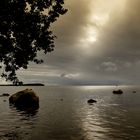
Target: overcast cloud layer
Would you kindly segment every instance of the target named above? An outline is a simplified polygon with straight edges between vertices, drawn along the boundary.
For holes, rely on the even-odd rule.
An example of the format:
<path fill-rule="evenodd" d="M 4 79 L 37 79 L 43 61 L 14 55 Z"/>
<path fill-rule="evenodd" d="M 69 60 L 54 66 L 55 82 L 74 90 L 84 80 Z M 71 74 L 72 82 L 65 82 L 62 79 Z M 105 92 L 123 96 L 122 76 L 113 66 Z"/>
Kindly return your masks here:
<path fill-rule="evenodd" d="M 18 75 L 19 75 L 22 80 L 27 83 L 32 82 L 39 82 L 43 83 L 47 85 L 62 85 L 66 84 L 79 85 L 85 85 L 124 84 L 140 84 L 140 75 L 139 77 L 140 66 L 140 18 L 139 14 L 140 2 L 139 0 L 106 0 L 106 2 L 102 0 L 66 0 L 66 6 L 69 10 L 67 14 L 58 19 L 57 23 L 52 27 L 55 34 L 58 38 L 55 42 L 56 46 L 55 51 L 51 53 L 46 56 L 41 54 L 40 56 L 44 58 L 45 63 L 41 65 L 36 65 L 32 64 L 28 70 L 24 71 L 20 71 Z"/>

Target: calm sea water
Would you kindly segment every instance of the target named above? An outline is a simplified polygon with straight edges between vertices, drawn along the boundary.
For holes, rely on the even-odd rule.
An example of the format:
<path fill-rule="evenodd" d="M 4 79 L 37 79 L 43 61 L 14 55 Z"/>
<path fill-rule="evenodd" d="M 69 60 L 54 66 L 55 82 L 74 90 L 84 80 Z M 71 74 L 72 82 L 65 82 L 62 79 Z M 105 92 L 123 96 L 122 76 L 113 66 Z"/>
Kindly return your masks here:
<path fill-rule="evenodd" d="M 15 108 L 9 106 L 8 97 L 0 97 L 0 140 L 140 140 L 140 88 L 135 86 L 127 86 L 119 87 L 124 90 L 124 94 L 120 95 L 115 95 L 111 92 L 117 87 L 109 86 L 62 86 L 64 87 L 56 86 L 52 86 L 50 87 L 27 87 L 36 91 L 39 96 L 40 100 L 40 105 L 39 109 L 29 113 L 29 112 L 20 111 Z M 23 89 L 28 88 L 26 87 L 0 87 L 0 92 L 1 94 L 6 92 L 11 94 Z M 87 100 L 91 98 L 96 99 L 98 103 L 91 105 L 87 104 Z M 133 93 L 133 89 L 137 91 L 136 93 Z"/>

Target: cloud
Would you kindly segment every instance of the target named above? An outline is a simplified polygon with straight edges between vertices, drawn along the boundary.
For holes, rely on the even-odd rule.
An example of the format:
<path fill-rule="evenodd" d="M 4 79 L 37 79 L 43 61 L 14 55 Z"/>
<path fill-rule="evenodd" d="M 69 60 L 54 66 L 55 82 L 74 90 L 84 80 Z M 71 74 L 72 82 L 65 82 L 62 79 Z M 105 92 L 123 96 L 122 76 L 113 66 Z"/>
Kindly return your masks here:
<path fill-rule="evenodd" d="M 117 67 L 115 63 L 111 62 L 104 62 L 101 64 L 101 68 L 105 69 L 105 71 L 109 72 L 113 72 L 117 71 L 118 68 Z"/>
<path fill-rule="evenodd" d="M 67 74 L 63 73 L 59 76 L 62 78 L 65 78 L 74 79 L 80 76 L 80 74 L 78 73 L 73 74 L 71 73 Z"/>
<path fill-rule="evenodd" d="M 104 48 L 105 54 L 114 58 L 116 57 L 120 57 L 120 59 L 136 59 L 140 54 L 139 48 L 140 42 L 139 38 L 140 36 L 140 29 L 139 25 L 140 23 L 139 10 L 140 2 L 137 0 L 131 1 L 131 2 L 127 0 L 126 7 L 122 14 L 119 16 L 114 16 L 110 18 L 110 22 L 108 24 L 103 30 L 100 37 L 101 45 L 105 44 L 103 45 L 105 46 Z"/>
<path fill-rule="evenodd" d="M 95 1 L 87 0 L 66 0 L 66 6 L 69 10 L 67 14 L 59 18 L 57 22 L 52 27 L 55 34 L 58 37 L 55 42 L 56 46 L 55 51 L 51 53 L 46 56 L 41 53 L 38 55 L 44 59 L 44 65 L 35 65 L 31 64 L 28 70 L 23 72 L 19 73 L 20 77 L 26 82 L 31 81 L 41 80 L 47 84 L 77 84 L 75 85 L 91 84 L 138 84 L 140 80 L 139 76 L 140 66 L 140 27 L 140 18 L 139 14 L 140 0 L 134 0 L 133 1 L 127 0 L 108 0 L 105 2 L 101 0 L 93 0 Z"/>

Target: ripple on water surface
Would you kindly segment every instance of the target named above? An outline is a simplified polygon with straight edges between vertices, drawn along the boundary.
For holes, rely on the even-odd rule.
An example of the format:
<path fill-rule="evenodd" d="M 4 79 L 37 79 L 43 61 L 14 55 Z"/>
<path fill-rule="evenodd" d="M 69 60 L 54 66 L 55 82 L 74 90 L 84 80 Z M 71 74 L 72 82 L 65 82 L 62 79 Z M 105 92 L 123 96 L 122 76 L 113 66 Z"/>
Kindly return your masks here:
<path fill-rule="evenodd" d="M 103 87 L 101 88 L 89 87 L 33 87 L 36 92 L 39 93 L 40 103 L 40 108 L 30 113 L 26 111 L 20 111 L 13 107 L 9 105 L 8 100 L 7 98 L 0 98 L 0 113 L 1 111 L 0 120 L 0 139 L 7 140 L 44 140 L 48 139 L 49 140 L 102 140 L 140 140 L 140 112 L 139 108 L 140 104 L 139 100 L 140 98 L 140 94 L 136 93 L 135 95 L 130 93 L 131 88 L 127 89 L 124 89 L 124 94 L 120 96 L 112 95 L 112 87 Z M 86 101 L 91 98 L 97 100 L 97 103 L 90 105 Z M 10 87 L 9 92 L 15 93 L 19 89 Z M 7 92 L 6 88 L 2 88 L 0 92 Z M 5 103 L 3 99 L 7 100 Z M 129 101 L 133 100 L 133 102 Z"/>

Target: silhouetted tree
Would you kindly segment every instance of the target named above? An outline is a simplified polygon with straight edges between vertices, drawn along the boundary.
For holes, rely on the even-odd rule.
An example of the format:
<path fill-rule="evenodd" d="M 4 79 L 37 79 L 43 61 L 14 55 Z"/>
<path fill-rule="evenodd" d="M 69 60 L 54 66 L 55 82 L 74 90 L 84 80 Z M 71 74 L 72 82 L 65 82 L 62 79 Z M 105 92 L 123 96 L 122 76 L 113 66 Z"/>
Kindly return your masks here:
<path fill-rule="evenodd" d="M 29 62 L 32 61 L 38 64 L 43 62 L 43 60 L 39 60 L 37 57 L 38 50 L 39 51 L 43 50 L 45 54 L 54 50 L 54 39 L 55 37 L 50 29 L 50 27 L 51 23 L 55 22 L 59 16 L 65 14 L 68 10 L 63 8 L 64 0 L 0 0 L 0 57 L 1 67 L 3 67 L 3 71 L 1 76 L 6 78 L 6 80 L 9 80 L 13 82 L 13 84 L 18 85 L 23 84 L 19 80 L 16 75 L 16 71 L 21 68 L 27 69 L 28 67 Z"/>

